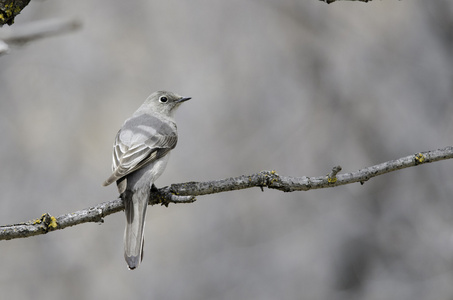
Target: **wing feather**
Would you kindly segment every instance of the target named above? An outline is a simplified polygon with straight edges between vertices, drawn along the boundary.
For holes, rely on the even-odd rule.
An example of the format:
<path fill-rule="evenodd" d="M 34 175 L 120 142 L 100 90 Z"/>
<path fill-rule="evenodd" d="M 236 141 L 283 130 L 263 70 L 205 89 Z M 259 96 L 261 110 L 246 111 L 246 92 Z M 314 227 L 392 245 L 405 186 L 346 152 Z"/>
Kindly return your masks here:
<path fill-rule="evenodd" d="M 135 130 L 137 126 L 129 126 L 128 122 L 135 124 L 141 124 L 131 117 L 123 126 L 116 136 L 113 148 L 113 155 L 112 174 L 102 185 L 106 186 L 137 170 L 146 165 L 166 155 L 172 149 L 176 146 L 177 141 L 176 126 L 172 128 L 164 122 L 160 121 L 160 126 L 154 131 L 144 133 L 143 130 Z M 128 137 L 123 139 L 122 131 L 128 129 L 128 133 L 124 136 Z M 156 119 L 152 120 L 156 123 Z"/>

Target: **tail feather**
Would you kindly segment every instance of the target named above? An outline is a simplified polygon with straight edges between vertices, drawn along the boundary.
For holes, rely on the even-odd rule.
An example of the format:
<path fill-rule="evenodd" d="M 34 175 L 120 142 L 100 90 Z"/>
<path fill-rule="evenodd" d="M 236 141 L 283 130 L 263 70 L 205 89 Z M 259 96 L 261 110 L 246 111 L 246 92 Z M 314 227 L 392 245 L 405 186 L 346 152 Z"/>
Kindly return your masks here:
<path fill-rule="evenodd" d="M 144 234 L 146 211 L 148 204 L 149 194 L 150 196 L 149 188 L 145 188 L 134 192 L 125 191 L 122 195 L 125 204 L 126 222 L 126 227 L 124 235 L 124 256 L 130 270 L 138 267 L 143 257 Z"/>

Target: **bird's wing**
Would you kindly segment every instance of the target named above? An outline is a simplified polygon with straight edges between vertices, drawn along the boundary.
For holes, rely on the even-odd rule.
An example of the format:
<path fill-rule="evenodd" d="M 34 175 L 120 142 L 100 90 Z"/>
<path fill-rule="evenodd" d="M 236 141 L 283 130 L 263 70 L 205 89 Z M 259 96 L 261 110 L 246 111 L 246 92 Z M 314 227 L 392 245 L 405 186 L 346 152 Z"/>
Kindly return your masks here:
<path fill-rule="evenodd" d="M 141 125 L 135 126 L 136 120 L 130 118 L 116 136 L 113 151 L 113 173 L 102 185 L 106 186 L 137 170 L 146 165 L 166 155 L 172 149 L 176 146 L 177 140 L 176 127 L 169 126 L 168 124 L 156 118 L 151 120 L 146 118 L 141 121 L 153 121 L 150 126 Z"/>

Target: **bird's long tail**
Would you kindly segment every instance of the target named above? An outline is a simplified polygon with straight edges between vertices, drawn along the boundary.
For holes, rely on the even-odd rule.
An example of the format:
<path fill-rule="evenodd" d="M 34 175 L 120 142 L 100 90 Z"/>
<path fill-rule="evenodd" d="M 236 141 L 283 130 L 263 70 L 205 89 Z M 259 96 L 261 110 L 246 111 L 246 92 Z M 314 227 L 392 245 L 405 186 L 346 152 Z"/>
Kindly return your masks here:
<path fill-rule="evenodd" d="M 143 257 L 144 234 L 146 211 L 150 194 L 149 188 L 144 188 L 134 192 L 126 190 L 122 195 L 125 206 L 126 222 L 126 226 L 124 236 L 124 256 L 130 270 L 138 267 Z"/>

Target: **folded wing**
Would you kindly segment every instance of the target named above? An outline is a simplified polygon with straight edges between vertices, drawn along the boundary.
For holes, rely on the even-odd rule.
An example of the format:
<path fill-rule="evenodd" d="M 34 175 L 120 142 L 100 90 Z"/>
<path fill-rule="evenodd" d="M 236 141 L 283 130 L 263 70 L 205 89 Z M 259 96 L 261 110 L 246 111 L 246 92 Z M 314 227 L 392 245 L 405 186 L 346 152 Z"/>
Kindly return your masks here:
<path fill-rule="evenodd" d="M 112 175 L 103 183 L 104 187 L 139 169 L 144 166 L 166 155 L 172 149 L 176 146 L 177 140 L 176 128 L 172 128 L 165 124 L 154 124 L 160 126 L 154 126 L 152 131 L 147 132 L 137 127 L 140 130 L 134 130 L 135 128 L 125 127 L 129 124 L 126 122 L 122 129 L 117 133 L 115 140 L 113 152 L 113 170 Z M 123 141 L 122 134 L 123 129 L 133 132 L 127 135 L 127 141 Z M 137 122 L 130 122 L 133 124 Z"/>

